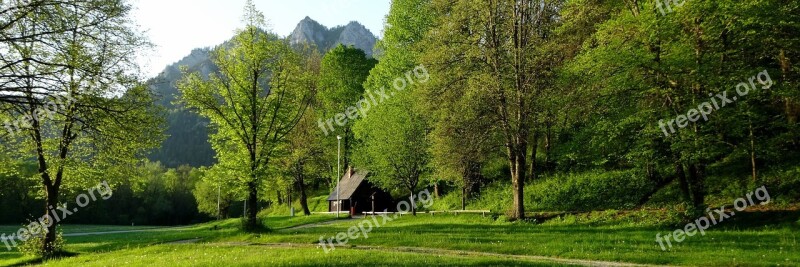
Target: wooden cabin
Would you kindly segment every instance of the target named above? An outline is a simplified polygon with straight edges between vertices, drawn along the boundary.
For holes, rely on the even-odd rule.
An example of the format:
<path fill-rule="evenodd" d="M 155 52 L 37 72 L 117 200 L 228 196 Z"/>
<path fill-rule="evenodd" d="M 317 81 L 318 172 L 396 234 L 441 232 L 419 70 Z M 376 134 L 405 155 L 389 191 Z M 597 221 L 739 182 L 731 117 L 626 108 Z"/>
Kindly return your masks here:
<path fill-rule="evenodd" d="M 367 179 L 370 171 L 362 170 L 357 170 L 349 167 L 341 178 L 340 183 L 331 193 L 328 199 L 329 205 L 329 212 L 337 212 L 337 188 L 340 190 L 342 207 L 341 212 L 348 212 L 352 215 L 360 214 L 366 211 L 376 211 L 380 212 L 385 210 L 392 211 L 396 209 L 394 202 L 390 194 L 376 186 Z"/>

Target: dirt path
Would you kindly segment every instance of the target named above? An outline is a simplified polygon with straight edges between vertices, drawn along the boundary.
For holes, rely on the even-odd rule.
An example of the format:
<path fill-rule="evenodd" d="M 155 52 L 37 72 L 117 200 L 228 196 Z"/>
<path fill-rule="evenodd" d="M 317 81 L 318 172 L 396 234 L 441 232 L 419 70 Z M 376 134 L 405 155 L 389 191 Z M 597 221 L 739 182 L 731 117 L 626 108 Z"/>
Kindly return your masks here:
<path fill-rule="evenodd" d="M 114 231 L 96 232 L 70 233 L 63 234 L 64 237 L 87 236 L 94 235 L 99 235 L 118 234 L 127 233 L 148 232 L 171 231 L 185 230 L 192 227 L 180 226 L 179 227 L 175 227 L 155 228 L 151 229 L 129 230 Z"/>
<path fill-rule="evenodd" d="M 180 240 L 163 243 L 164 244 L 191 244 L 199 242 L 203 240 L 202 238 L 193 238 L 195 239 L 190 239 Z"/>
<path fill-rule="evenodd" d="M 413 247 L 392 247 L 370 246 L 340 246 L 335 249 L 375 250 L 376 251 L 397 252 L 416 254 L 459 256 L 463 257 L 474 256 L 488 257 L 504 259 L 509 259 L 542 263 L 552 263 L 568 265 L 610 267 L 648 266 L 649 267 L 661 265 L 652 265 L 605 261 L 572 259 L 544 256 L 518 255 L 460 250 Z M 220 243 L 208 243 L 212 245 L 245 246 L 260 246 L 282 248 L 319 248 L 319 245 L 313 244 L 287 243 L 259 243 L 237 242 L 224 242 Z M 132 230 L 97 232 L 75 233 L 63 234 L 67 237 L 74 236 L 104 235 L 143 232 L 177 231 L 186 229 L 190 227 L 170 227 L 168 228 L 163 228 Z M 308 224 L 282 229 L 280 230 L 287 230 L 308 228 L 356 220 L 356 218 L 337 220 Z M 163 243 L 166 244 L 192 244 L 200 241 L 203 239 L 188 239 Z"/>
<path fill-rule="evenodd" d="M 553 263 L 567 265 L 605 267 L 625 267 L 642 266 L 646 267 L 667 266 L 665 265 L 653 265 L 606 261 L 588 260 L 572 259 L 543 256 L 519 255 L 459 250 L 411 247 L 392 247 L 370 246 L 343 246 L 336 249 L 372 250 L 374 251 L 397 252 L 416 254 L 443 255 L 464 257 L 473 256 L 477 256 L 504 259 L 510 259 L 540 263 Z M 244 246 L 261 246 L 279 248 L 317 248 L 320 246 L 313 244 L 285 243 L 257 243 L 235 242 L 227 243 L 213 243 L 213 245 Z"/>
<path fill-rule="evenodd" d="M 283 231 L 284 230 L 291 230 L 308 228 L 321 226 L 333 224 L 346 222 L 355 220 L 363 218 L 364 217 L 351 217 L 353 218 L 335 220 L 316 223 L 305 224 L 291 227 L 278 229 L 279 230 Z"/>

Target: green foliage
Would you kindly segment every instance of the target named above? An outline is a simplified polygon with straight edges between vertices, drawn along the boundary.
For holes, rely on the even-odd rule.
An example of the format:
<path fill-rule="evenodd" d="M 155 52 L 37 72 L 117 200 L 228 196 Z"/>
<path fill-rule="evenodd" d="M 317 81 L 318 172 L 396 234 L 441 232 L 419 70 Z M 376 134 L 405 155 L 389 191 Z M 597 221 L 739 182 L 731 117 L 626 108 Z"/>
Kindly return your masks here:
<path fill-rule="evenodd" d="M 284 203 L 283 205 L 272 205 L 266 208 L 259 211 L 259 218 L 263 219 L 272 216 L 287 216 L 291 214 L 290 206 Z M 312 212 L 327 212 L 329 204 L 327 200 L 328 196 L 327 195 L 323 196 L 311 197 L 307 199 L 308 203 L 309 209 Z M 298 199 L 292 202 L 291 207 L 293 207 L 296 216 L 303 216 L 301 206 Z"/>
<path fill-rule="evenodd" d="M 425 1 L 433 14 L 433 24 L 421 40 L 422 60 L 433 69 L 437 82 L 429 87 L 426 102 L 435 115 L 436 129 L 433 133 L 437 163 L 441 163 L 446 176 L 460 176 L 464 186 L 474 184 L 482 164 L 491 156 L 504 154 L 509 170 L 513 195 L 513 217 L 524 218 L 524 184 L 531 170 L 528 154 L 537 150 L 530 145 L 537 143 L 537 132 L 548 132 L 564 105 L 561 96 L 571 94 L 571 87 L 558 88 L 555 84 L 555 69 L 564 59 L 552 32 L 562 21 L 557 14 L 564 1 L 519 2 L 505 1 L 475 3 L 468 1 L 443 1 Z"/>
<path fill-rule="evenodd" d="M 775 201 L 780 202 L 787 203 L 787 204 L 800 202 L 800 166 L 798 166 L 793 169 L 788 169 L 784 171 L 775 171 L 771 173 L 763 174 L 762 178 L 759 182 L 766 186 L 772 197 Z M 754 183 L 748 192 L 752 192 L 756 188 L 760 187 L 760 185 Z"/>
<path fill-rule="evenodd" d="M 330 117 L 338 113 L 343 113 L 347 107 L 353 106 L 362 96 L 364 92 L 363 84 L 369 74 L 370 70 L 374 67 L 377 61 L 367 57 L 364 51 L 350 46 L 345 46 L 341 44 L 326 53 L 321 62 L 320 76 L 319 78 L 320 88 L 318 98 L 322 105 L 321 111 L 325 118 Z"/>
<path fill-rule="evenodd" d="M 435 198 L 432 205 L 427 209 L 429 210 L 436 211 L 457 210 L 461 209 L 461 196 L 458 191 L 455 191 L 450 193 L 442 195 L 438 198 Z"/>
<path fill-rule="evenodd" d="M 427 29 L 424 25 L 430 24 L 427 9 L 416 9 L 425 5 L 425 1 L 394 1 L 387 19 L 387 24 L 391 26 L 385 30 L 385 38 L 379 45 L 383 51 L 380 61 L 371 71 L 363 86 L 368 90 L 374 92 L 385 90 L 392 96 L 371 109 L 368 117 L 358 121 L 353 130 L 357 139 L 361 140 L 355 160 L 358 164 L 373 172 L 370 180 L 388 191 L 400 188 L 414 194 L 418 185 L 426 180 L 431 172 L 428 134 L 430 129 L 429 118 L 420 105 L 420 97 L 417 91 L 421 82 L 428 82 L 429 74 L 423 65 L 419 65 L 419 51 L 415 42 L 419 40 Z M 396 79 L 405 79 L 406 86 L 402 89 L 394 86 Z M 424 70 L 424 77 L 411 71 Z"/>
<path fill-rule="evenodd" d="M 212 168 L 210 169 L 202 169 L 198 170 L 201 176 L 192 192 L 197 204 L 198 211 L 209 216 L 222 219 L 227 218 L 229 209 L 233 201 L 237 199 L 237 192 L 241 192 L 241 188 L 238 188 L 229 183 L 224 182 L 228 174 L 218 168 Z"/>
<path fill-rule="evenodd" d="M 132 173 L 134 164 L 163 139 L 161 110 L 154 105 L 154 95 L 140 80 L 136 59 L 139 53 L 151 46 L 131 21 L 131 3 L 121 0 L 86 1 L 82 0 L 64 1 L 13 1 L 1 12 L 0 50 L 4 50 L 1 65 L 0 111 L 7 117 L 26 118 L 24 122 L 16 125 L 14 134 L 0 136 L 4 144 L 14 148 L 12 157 L 22 161 L 35 159 L 46 206 L 57 206 L 64 192 L 95 185 L 106 177 L 116 178 Z M 48 234 L 41 239 L 45 254 L 53 254 L 56 222 L 49 226 Z"/>
<path fill-rule="evenodd" d="M 345 169 L 351 165 L 351 156 L 357 140 L 354 140 L 352 129 L 354 123 L 363 116 L 368 115 L 352 111 L 364 94 L 364 83 L 377 61 L 367 57 L 364 51 L 350 46 L 345 46 L 340 44 L 325 54 L 321 62 L 319 74 L 319 92 L 317 96 L 318 107 L 316 110 L 319 121 L 323 125 L 332 120 L 333 124 L 326 126 L 319 126 L 325 129 L 314 128 L 313 131 L 321 131 L 325 134 L 320 136 L 323 147 L 336 147 L 338 140 L 333 136 L 342 136 L 342 159 Z M 325 155 L 325 159 L 336 162 L 337 158 L 337 150 L 327 149 Z M 341 121 L 346 121 L 346 125 L 339 125 Z M 333 179 L 338 178 L 333 174 Z M 318 121 L 314 121 L 315 126 Z"/>
<path fill-rule="evenodd" d="M 199 73 L 188 73 L 177 85 L 182 94 L 181 101 L 211 121 L 211 125 L 216 131 L 211 138 L 212 146 L 216 152 L 219 166 L 234 174 L 230 181 L 248 188 L 248 200 L 247 225 L 253 228 L 258 226 L 256 222 L 259 189 L 266 181 L 273 180 L 276 176 L 270 173 L 270 163 L 289 134 L 303 116 L 315 92 L 304 81 L 302 59 L 284 40 L 280 40 L 276 34 L 264 30 L 266 23 L 263 14 L 256 9 L 252 1 L 247 1 L 243 21 L 247 25 L 238 31 L 230 45 L 218 46 L 212 53 L 212 61 L 220 70 L 206 77 Z"/>
<path fill-rule="evenodd" d="M 504 181 L 494 183 L 483 188 L 478 198 L 474 200 L 468 205 L 468 209 L 487 209 L 507 216 L 508 211 L 511 210 L 511 203 L 513 196 L 508 187 L 508 183 Z"/>
<path fill-rule="evenodd" d="M 668 14 L 662 14 L 653 2 L 637 3 L 579 1 L 568 4 L 563 11 L 565 22 L 558 32 L 573 43 L 574 58 L 565 62 L 560 72 L 563 85 L 577 87 L 588 115 L 577 120 L 577 127 L 565 132 L 557 151 L 558 163 L 565 170 L 577 167 L 584 169 L 600 166 L 609 169 L 645 169 L 655 183 L 662 177 L 678 177 L 675 183 L 686 182 L 682 197 L 701 208 L 705 201 L 705 195 L 719 192 L 719 184 L 748 184 L 745 174 L 751 174 L 750 180 L 760 179 L 751 172 L 765 173 L 765 167 L 792 160 L 794 152 L 783 149 L 797 145 L 792 117 L 797 113 L 790 108 L 797 101 L 789 91 L 795 90 L 797 77 L 786 65 L 788 47 L 798 47 L 798 38 L 778 33 L 798 29 L 796 3 L 785 5 L 775 1 L 740 2 L 692 1 Z M 722 91 L 728 91 L 728 97 L 737 96 L 737 101 L 715 111 L 707 121 L 703 119 L 666 136 L 659 127 L 660 120 L 666 124 Z M 756 90 L 745 96 L 738 96 L 735 87 L 762 70 L 767 70 L 775 83 L 769 90 Z M 777 23 L 775 17 L 788 19 Z M 783 25 L 779 31 L 773 26 L 778 24 Z M 749 40 L 760 40 L 756 46 Z M 783 74 L 781 81 L 774 77 Z"/>
<path fill-rule="evenodd" d="M 593 211 L 613 209 L 626 210 L 635 208 L 645 193 L 652 189 L 653 185 L 645 177 L 633 171 L 590 171 L 581 173 L 565 174 L 560 174 L 538 180 L 526 186 L 526 206 L 535 211 Z M 468 200 L 467 209 L 486 209 L 499 213 L 504 213 L 509 209 L 512 196 L 511 192 L 507 189 L 507 183 L 503 181 L 498 181 L 482 188 L 479 197 Z M 460 191 L 454 191 L 437 200 L 433 209 L 460 209 Z M 673 198 L 678 196 L 672 194 Z"/>
<path fill-rule="evenodd" d="M 428 167 L 429 157 L 428 151 L 429 143 L 426 135 L 428 127 L 425 118 L 413 111 L 413 105 L 414 101 L 410 94 L 403 92 L 374 109 L 369 117 L 357 123 L 354 129 L 357 138 L 363 141 L 363 145 L 357 150 L 359 155 L 355 161 L 375 174 L 369 178 L 375 183 L 388 190 L 400 188 L 414 192 L 421 180 L 429 171 Z"/>
<path fill-rule="evenodd" d="M 40 228 L 36 234 L 31 233 L 27 236 L 27 240 L 21 242 L 17 248 L 20 252 L 27 256 L 43 257 L 47 257 L 53 255 L 64 252 L 65 246 L 65 241 L 63 237 L 63 232 L 60 228 L 57 230 L 56 237 L 55 241 L 51 244 L 52 250 L 50 251 L 44 251 L 42 245 L 44 241 L 45 233 L 46 229 Z"/>
<path fill-rule="evenodd" d="M 770 205 L 775 207 L 790 206 L 800 201 L 800 167 L 795 166 L 794 168 L 778 168 L 762 173 L 758 182 L 753 182 L 746 174 L 741 177 L 733 177 L 722 175 L 717 175 L 709 177 L 710 190 L 713 194 L 709 200 L 713 206 L 724 205 L 730 205 L 735 199 L 745 197 L 746 194 L 754 192 L 759 187 L 765 186 L 771 198 Z"/>
<path fill-rule="evenodd" d="M 595 211 L 580 213 L 571 213 L 559 215 L 555 215 L 556 217 L 545 220 L 542 224 L 547 226 L 562 225 L 572 225 L 605 226 L 615 227 L 626 226 L 639 226 L 650 227 L 654 226 L 667 227 L 681 227 L 685 225 L 686 219 L 685 214 L 672 210 L 636 210 L 628 211 L 606 210 Z"/>
<path fill-rule="evenodd" d="M 653 185 L 641 174 L 633 171 L 592 171 L 575 174 L 563 174 L 552 176 L 528 186 L 529 196 L 527 205 L 535 210 L 564 211 L 591 211 L 611 209 L 634 209 L 645 193 L 652 189 Z"/>

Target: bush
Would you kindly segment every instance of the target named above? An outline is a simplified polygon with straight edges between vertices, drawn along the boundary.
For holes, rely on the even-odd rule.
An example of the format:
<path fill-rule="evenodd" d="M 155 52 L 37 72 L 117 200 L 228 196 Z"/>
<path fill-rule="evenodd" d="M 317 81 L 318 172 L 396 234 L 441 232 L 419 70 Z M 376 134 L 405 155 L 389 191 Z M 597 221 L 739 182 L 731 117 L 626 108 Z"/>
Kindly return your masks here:
<path fill-rule="evenodd" d="M 38 230 L 36 234 L 30 233 L 29 232 L 27 240 L 21 242 L 19 246 L 18 245 L 18 250 L 25 255 L 29 256 L 46 257 L 51 255 L 47 255 L 43 249 L 43 241 L 45 237 L 46 233 L 46 229 L 42 227 Z M 63 233 L 61 229 L 58 229 L 56 233 L 56 239 L 53 245 L 53 253 L 56 254 L 63 252 L 65 242 L 62 235 Z M 34 230 L 33 228 L 28 230 Z"/>
<path fill-rule="evenodd" d="M 526 207 L 532 210 L 553 211 L 587 211 L 617 209 L 630 209 L 635 207 L 644 194 L 652 189 L 654 185 L 643 176 L 634 171 L 595 171 L 584 173 L 557 175 L 536 183 L 526 188 Z"/>
<path fill-rule="evenodd" d="M 505 182 L 496 182 L 481 189 L 480 194 L 478 198 L 470 201 L 467 206 L 468 209 L 489 210 L 495 213 L 500 213 L 504 214 L 511 210 L 512 196 L 512 189 L 510 184 Z"/>
<path fill-rule="evenodd" d="M 267 216 L 287 216 L 291 214 L 291 210 L 289 206 L 285 204 L 280 205 L 274 204 L 269 207 L 259 211 L 257 216 L 260 220 Z M 323 196 L 311 197 L 307 198 L 307 203 L 311 212 L 327 212 L 328 206 L 327 195 Z M 303 215 L 303 210 L 298 198 L 292 202 L 292 207 L 294 207 L 294 211 L 296 216 Z"/>
<path fill-rule="evenodd" d="M 792 169 L 770 173 L 761 176 L 760 181 L 761 184 L 757 184 L 753 185 L 752 189 L 765 185 L 771 196 L 772 201 L 776 201 L 788 203 L 795 203 L 800 201 L 800 166 L 799 166 Z"/>
<path fill-rule="evenodd" d="M 587 211 L 617 209 L 621 210 L 634 208 L 645 193 L 651 190 L 654 185 L 643 176 L 633 171 L 596 171 L 583 173 L 555 175 L 549 178 L 537 181 L 525 188 L 525 203 L 526 211 Z M 497 213 L 505 213 L 511 209 L 512 197 L 511 185 L 506 182 L 496 182 L 482 189 L 481 194 L 477 199 L 470 200 L 467 206 L 468 209 L 487 209 Z M 460 201 L 458 192 L 453 192 L 442 198 L 444 203 L 435 207 L 439 208 L 453 206 L 455 200 Z"/>
<path fill-rule="evenodd" d="M 461 190 L 454 190 L 450 193 L 446 194 L 434 199 L 433 204 L 427 209 L 430 210 L 436 211 L 447 210 L 461 210 Z"/>
<path fill-rule="evenodd" d="M 800 166 L 783 170 L 771 170 L 759 175 L 759 181 L 753 182 L 751 176 L 735 177 L 732 180 L 730 176 L 724 176 L 710 177 L 711 183 L 717 182 L 721 185 L 718 193 L 712 191 L 709 200 L 712 206 L 730 204 L 732 200 L 743 197 L 747 194 L 762 186 L 766 186 L 771 198 L 771 202 L 775 204 L 790 204 L 800 202 Z"/>
<path fill-rule="evenodd" d="M 577 225 L 608 226 L 620 226 L 624 227 L 639 226 L 682 227 L 685 223 L 685 217 L 682 212 L 678 212 L 673 208 L 661 210 L 644 210 L 622 211 L 612 210 L 587 212 L 572 214 L 564 214 L 543 222 L 547 225 Z"/>

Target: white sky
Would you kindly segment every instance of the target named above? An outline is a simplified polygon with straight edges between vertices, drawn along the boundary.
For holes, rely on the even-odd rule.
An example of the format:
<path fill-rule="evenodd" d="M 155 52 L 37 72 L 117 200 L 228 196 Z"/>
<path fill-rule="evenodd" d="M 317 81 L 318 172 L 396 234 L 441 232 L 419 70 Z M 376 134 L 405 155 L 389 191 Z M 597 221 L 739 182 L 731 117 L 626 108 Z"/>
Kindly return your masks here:
<path fill-rule="evenodd" d="M 139 61 L 146 77 L 153 77 L 162 71 L 166 66 L 175 62 L 188 55 L 193 48 L 212 47 L 233 37 L 234 30 L 242 26 L 241 19 L 245 0 L 131 0 L 135 8 L 133 14 L 136 21 L 156 47 L 153 51 L 147 51 Z M 282 37 L 288 35 L 304 17 L 308 16 L 328 27 L 346 24 L 351 21 L 357 21 L 364 25 L 376 36 L 382 36 L 384 18 L 389 10 L 391 0 L 254 0 L 258 9 L 265 14 L 273 31 Z"/>

